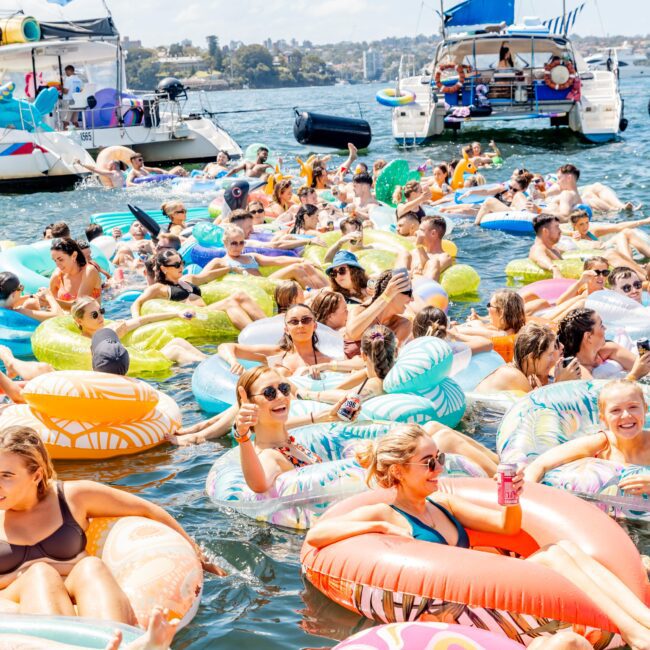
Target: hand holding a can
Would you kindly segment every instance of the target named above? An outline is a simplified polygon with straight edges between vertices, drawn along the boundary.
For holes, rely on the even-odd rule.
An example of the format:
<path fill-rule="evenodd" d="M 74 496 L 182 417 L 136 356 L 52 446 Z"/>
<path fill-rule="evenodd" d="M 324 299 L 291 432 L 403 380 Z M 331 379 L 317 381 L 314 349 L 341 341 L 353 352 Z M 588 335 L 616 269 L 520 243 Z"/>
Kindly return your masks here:
<path fill-rule="evenodd" d="M 523 492 L 524 480 L 524 467 L 518 467 L 513 464 L 500 463 L 495 476 L 498 486 L 498 504 L 504 506 L 510 506 L 519 505 L 520 496 Z"/>

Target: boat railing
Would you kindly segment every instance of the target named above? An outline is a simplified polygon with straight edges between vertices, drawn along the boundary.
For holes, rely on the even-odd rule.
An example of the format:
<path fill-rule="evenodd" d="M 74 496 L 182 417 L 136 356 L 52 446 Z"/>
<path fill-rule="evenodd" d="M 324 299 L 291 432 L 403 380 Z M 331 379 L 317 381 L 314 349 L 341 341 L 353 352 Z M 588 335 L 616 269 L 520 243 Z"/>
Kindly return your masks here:
<path fill-rule="evenodd" d="M 402 54 L 400 57 L 400 61 L 398 70 L 398 74 L 396 86 L 396 90 L 399 96 L 401 86 L 401 81 L 406 78 L 413 77 L 416 75 L 416 71 L 415 54 Z"/>

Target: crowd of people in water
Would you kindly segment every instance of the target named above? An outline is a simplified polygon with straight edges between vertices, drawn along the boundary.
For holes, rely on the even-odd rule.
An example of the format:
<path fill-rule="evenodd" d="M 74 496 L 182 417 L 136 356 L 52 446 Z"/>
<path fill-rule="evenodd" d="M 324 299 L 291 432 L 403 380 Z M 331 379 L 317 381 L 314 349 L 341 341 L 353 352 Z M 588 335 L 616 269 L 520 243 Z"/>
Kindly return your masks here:
<path fill-rule="evenodd" d="M 580 171 L 571 163 L 554 170 L 515 169 L 507 182 L 488 186 L 480 171 L 501 155 L 494 142 L 486 154 L 477 142 L 463 148 L 457 160 L 422 164 L 420 177 L 394 189 L 394 231 L 410 245 L 399 252 L 393 269 L 372 275 L 364 268 L 360 253 L 381 246 L 367 241 L 374 224 L 375 182 L 388 161 L 363 162 L 351 144 L 347 161 L 333 166 L 331 156 L 312 157 L 304 185 L 295 178 L 278 178 L 267 201 L 253 194 L 245 207 L 224 211 L 214 222 L 223 228 L 223 255 L 210 261 L 200 272 L 184 273 L 185 262 L 179 251 L 193 237 L 184 202 L 170 199 L 159 207 L 169 222 L 154 236 L 136 219 L 125 234 L 118 228 L 109 234 L 116 240 L 112 276 L 93 260 L 90 243 L 104 233 L 101 225 L 89 224 L 79 240 L 64 221 L 44 227 L 55 268 L 48 287 L 26 296 L 20 278 L 10 272 L 0 272 L 1 306 L 42 322 L 69 313 L 83 336 L 91 339 L 93 370 L 127 375 L 129 356 L 119 339 L 143 325 L 174 319 L 193 320 L 199 308 L 224 312 L 238 331 L 267 316 L 244 287 L 206 306 L 201 286 L 229 275 L 260 276 L 263 267 L 274 267 L 275 304 L 285 323 L 281 339 L 263 344 L 221 343 L 216 352 L 237 377 L 236 404 L 218 415 L 176 431 L 169 441 L 182 446 L 197 444 L 234 432 L 246 485 L 257 494 L 267 491 L 281 474 L 322 460 L 294 440 L 290 430 L 301 425 L 332 422 L 350 393 L 363 402 L 384 394 L 384 381 L 405 344 L 424 335 L 466 344 L 474 355 L 497 349 L 507 361 L 479 382 L 476 392 L 488 395 L 505 391 L 528 393 L 551 383 L 602 377 L 613 380 L 599 395 L 602 431 L 544 453 L 514 477 L 518 493 L 553 468 L 582 457 L 604 458 L 625 464 L 650 465 L 650 433 L 644 429 L 647 404 L 636 382 L 650 373 L 650 354 L 609 339 L 600 315 L 585 305 L 590 294 L 606 288 L 640 303 L 650 281 L 649 268 L 638 259 L 650 257 L 650 245 L 639 231 L 650 219 L 607 221 L 612 214 L 638 209 L 600 183 L 579 187 Z M 85 532 L 91 517 L 139 515 L 167 524 L 193 543 L 207 572 L 225 574 L 162 508 L 121 490 L 90 481 L 59 481 L 39 435 L 23 428 L 0 428 L 0 601 L 12 601 L 22 613 L 91 616 L 126 623 L 135 621 L 127 599 L 101 560 L 87 556 Z M 393 505 L 368 506 L 314 525 L 306 537 L 317 548 L 372 531 L 468 548 L 467 529 L 513 534 L 521 529 L 521 506 L 486 509 L 436 490 L 446 454 L 460 454 L 476 462 L 490 477 L 496 474 L 498 455 L 467 435 L 431 421 L 424 426 L 401 425 L 357 453 L 372 486 L 397 488 Z M 421 278 L 436 281 L 456 262 L 443 246 L 449 216 L 480 224 L 485 215 L 515 210 L 531 211 L 535 236 L 528 259 L 559 279 L 562 235 L 599 251 L 584 262 L 584 272 L 551 303 L 527 287 L 498 289 L 491 295 L 484 313 L 473 310 L 463 323 L 417 297 L 412 286 Z M 561 572 L 611 617 L 632 649 L 650 648 L 650 611 L 616 576 L 578 547 L 560 544 L 527 558 Z M 232 161 L 224 151 L 202 171 L 205 179 L 239 175 L 269 181 L 276 172 L 265 147 L 259 147 L 255 161 Z M 0 387 L 11 402 L 22 403 L 21 382 L 53 370 L 49 364 L 15 358 L 9 348 L 0 347 L 5 373 L 0 373 Z M 118 163 L 88 168 L 117 187 L 130 186 L 136 178 L 166 171 L 150 166 L 137 154 L 125 179 Z M 172 337 L 160 350 L 171 362 L 190 365 L 206 358 L 206 353 L 182 338 Z M 125 318 L 106 322 L 103 302 L 113 293 L 134 287 L 142 290 Z M 175 630 L 158 610 L 138 648 L 167 648 Z M 291 380 L 296 374 L 316 377 L 325 372 L 347 373 L 337 387 L 321 391 L 306 390 Z M 346 359 L 333 359 L 320 349 L 318 327 L 325 325 L 343 338 Z M 566 633 L 535 648 L 591 648 L 582 636 Z M 619 487 L 630 494 L 650 495 L 650 474 L 624 478 Z M 455 168 L 462 159 L 471 160 L 479 171 L 467 177 L 461 190 L 451 188 Z M 314 400 L 328 406 L 314 413 L 293 418 L 289 413 L 292 400 Z M 143 313 L 143 305 L 158 298 L 187 306 L 182 312 Z M 269 225 L 273 234 L 262 245 L 274 254 L 246 252 L 245 247 L 259 245 L 258 232 Z M 294 253 L 317 246 L 325 253 L 322 266 Z M 336 230 L 342 235 L 333 245 L 322 240 L 325 234 Z M 459 197 L 482 196 L 483 202 L 457 203 Z M 505 338 L 511 342 L 504 352 L 498 346 Z M 261 364 L 245 371 L 245 360 Z"/>

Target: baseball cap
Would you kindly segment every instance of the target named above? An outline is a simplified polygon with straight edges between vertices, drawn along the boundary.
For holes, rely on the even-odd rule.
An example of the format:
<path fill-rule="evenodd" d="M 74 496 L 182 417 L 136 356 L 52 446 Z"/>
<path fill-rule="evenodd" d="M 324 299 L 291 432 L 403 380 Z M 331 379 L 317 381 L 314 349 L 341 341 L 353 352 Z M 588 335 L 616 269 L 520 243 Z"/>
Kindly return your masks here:
<path fill-rule="evenodd" d="M 91 343 L 92 365 L 93 371 L 102 372 L 118 375 L 125 375 L 128 373 L 130 360 L 128 351 L 120 341 L 116 333 L 111 328 L 102 328 L 93 335 Z"/>

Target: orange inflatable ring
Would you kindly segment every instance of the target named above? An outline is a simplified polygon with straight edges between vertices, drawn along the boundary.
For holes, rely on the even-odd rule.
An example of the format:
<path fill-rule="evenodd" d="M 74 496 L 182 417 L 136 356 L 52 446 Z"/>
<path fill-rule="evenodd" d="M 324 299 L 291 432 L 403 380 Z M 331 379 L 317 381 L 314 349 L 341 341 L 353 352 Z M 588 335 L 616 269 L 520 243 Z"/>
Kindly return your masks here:
<path fill-rule="evenodd" d="M 504 335 L 500 336 L 492 337 L 493 349 L 503 358 L 506 363 L 510 363 L 514 356 L 514 344 L 516 335 Z"/>
<path fill-rule="evenodd" d="M 570 61 L 556 60 L 551 63 L 545 64 L 544 81 L 549 88 L 556 90 L 563 90 L 572 86 L 576 77 L 576 70 L 574 64 Z M 567 81 L 561 84 L 555 83 L 552 78 L 552 70 L 559 66 L 567 68 L 569 75 Z"/>
<path fill-rule="evenodd" d="M 435 70 L 434 82 L 437 88 L 445 94 L 455 93 L 462 89 L 466 77 L 465 70 L 465 66 L 452 64 L 442 64 Z M 457 72 L 458 76 L 458 81 L 454 84 L 450 86 L 443 84 L 442 79 L 442 72 L 448 70 L 453 70 L 454 68 Z"/>
<path fill-rule="evenodd" d="M 163 393 L 157 393 L 158 405 L 144 417 L 127 422 L 115 423 L 94 423 L 66 418 L 57 418 L 32 409 L 29 405 L 10 405 L 3 411 L 0 420 L 1 426 L 27 426 L 38 432 L 42 439 L 51 458 L 56 460 L 65 459 L 79 460 L 84 459 L 97 460 L 138 453 L 162 444 L 166 441 L 167 437 L 181 426 L 182 417 L 176 402 Z"/>
<path fill-rule="evenodd" d="M 606 566 L 644 601 L 648 601 L 648 581 L 639 553 L 624 530 L 596 507 L 573 496 L 539 484 L 529 484 L 522 496 L 523 522 L 519 534 L 506 536 L 468 530 L 471 548 L 465 549 L 384 534 L 367 534 L 345 539 L 319 550 L 305 542 L 301 552 L 301 565 L 307 580 L 328 597 L 355 613 L 384 622 L 422 620 L 475 625 L 527 645 L 536 637 L 570 625 L 575 625 L 587 631 L 598 649 L 619 647 L 622 642 L 612 621 L 580 590 L 560 574 L 541 564 L 522 560 L 545 546 L 563 540 L 570 541 Z M 487 478 L 441 480 L 441 490 L 489 507 L 496 507 L 496 484 Z M 321 518 L 341 515 L 363 505 L 394 502 L 395 493 L 391 490 L 374 490 L 345 499 L 329 508 Z"/>
<path fill-rule="evenodd" d="M 140 419 L 152 411 L 158 403 L 158 394 L 148 383 L 108 373 L 78 370 L 65 370 L 52 372 L 38 376 L 27 383 L 23 390 L 23 397 L 33 410 L 54 418 L 73 418 L 92 423 L 124 423 Z"/>

